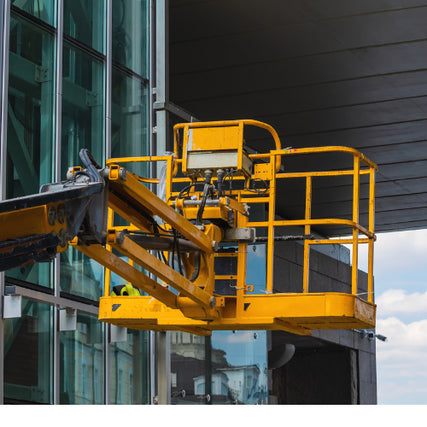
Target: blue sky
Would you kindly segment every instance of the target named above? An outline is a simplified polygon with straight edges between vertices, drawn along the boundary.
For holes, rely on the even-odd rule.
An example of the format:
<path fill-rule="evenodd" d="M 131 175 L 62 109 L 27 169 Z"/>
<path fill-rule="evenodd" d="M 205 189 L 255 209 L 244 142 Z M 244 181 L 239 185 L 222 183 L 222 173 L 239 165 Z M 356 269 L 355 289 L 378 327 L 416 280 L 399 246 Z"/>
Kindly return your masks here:
<path fill-rule="evenodd" d="M 377 306 L 377 333 L 384 335 L 388 338 L 386 342 L 377 341 L 377 364 L 378 404 L 427 404 L 427 242 L 427 230 L 379 234 L 375 246 L 374 272 L 375 278 L 375 295 Z"/>

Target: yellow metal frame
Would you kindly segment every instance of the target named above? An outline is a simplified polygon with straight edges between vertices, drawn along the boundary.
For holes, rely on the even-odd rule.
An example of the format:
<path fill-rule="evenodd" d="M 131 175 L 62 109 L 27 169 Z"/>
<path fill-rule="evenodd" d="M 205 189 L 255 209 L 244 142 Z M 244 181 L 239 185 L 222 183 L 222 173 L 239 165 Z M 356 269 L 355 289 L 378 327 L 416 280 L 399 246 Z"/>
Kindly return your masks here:
<path fill-rule="evenodd" d="M 326 147 L 295 149 L 281 149 L 279 137 L 270 125 L 251 120 L 177 124 L 174 129 L 174 155 L 111 159 L 106 162 L 109 169 L 110 208 L 109 237 L 106 250 L 98 245 L 84 246 L 74 243 L 78 249 L 108 268 L 105 278 L 105 293 L 100 302 L 99 320 L 137 329 L 166 330 L 181 330 L 198 334 L 208 334 L 213 330 L 265 329 L 284 330 L 300 334 L 309 334 L 312 329 L 371 328 L 375 326 L 375 306 L 373 302 L 373 266 L 375 177 L 376 165 L 356 150 L 348 147 Z M 185 217 L 194 218 L 194 207 L 187 207 L 179 197 L 178 185 L 196 183 L 197 179 L 177 175 L 183 172 L 183 156 L 179 152 L 179 134 L 193 128 L 210 128 L 236 126 L 243 132 L 244 126 L 256 126 L 267 130 L 272 137 L 276 148 L 267 153 L 248 155 L 255 164 L 252 178 L 260 178 L 270 184 L 261 195 L 246 189 L 227 191 L 228 207 L 234 214 L 234 227 L 264 229 L 268 232 L 266 286 L 262 294 L 253 294 L 253 287 L 247 286 L 246 269 L 248 242 L 236 241 L 237 275 L 232 277 L 236 282 L 236 296 L 223 296 L 215 293 L 215 280 L 224 277 L 215 275 L 213 265 L 215 256 L 225 256 L 215 253 L 216 246 L 224 238 L 223 231 L 215 225 L 196 227 Z M 127 237 L 120 234 L 124 228 L 151 232 L 151 225 L 147 217 L 162 217 L 166 227 L 174 229 L 200 249 L 202 256 L 201 273 L 195 282 L 188 280 L 194 267 L 191 255 L 184 255 L 185 275 L 180 274 Z M 311 293 L 309 285 L 310 246 L 325 244 L 352 244 L 352 282 L 350 294 L 328 293 Z M 290 294 L 273 294 L 274 239 L 276 227 L 302 227 L 306 236 L 304 242 L 303 287 L 302 293 Z M 337 177 L 351 176 L 353 180 L 353 206 L 352 219 L 334 218 L 312 218 L 313 180 L 325 177 Z M 347 154 L 353 157 L 353 169 L 345 170 L 287 173 L 279 171 L 283 157 L 338 152 Z M 306 179 L 304 218 L 289 220 L 276 220 L 275 213 L 277 180 Z M 144 184 L 158 185 L 159 179 L 140 177 L 129 172 L 124 176 L 120 172 L 123 164 L 131 162 L 159 162 L 166 162 L 166 202 L 159 199 Z M 149 295 L 139 297 L 110 296 L 110 269 Z M 357 294 L 358 249 L 360 244 L 368 244 L 368 286 L 366 299 Z M 360 178 L 363 174 L 369 176 L 369 223 L 363 227 L 359 222 Z M 351 237 L 327 239 L 310 238 L 312 226 L 346 226 Z M 268 219 L 264 221 L 251 221 L 246 214 L 245 204 L 264 204 L 268 209 Z M 224 197 L 217 207 L 209 208 L 207 216 L 223 218 L 226 202 Z M 115 227 L 113 223 L 113 210 L 132 224 L 128 227 Z M 135 263 L 157 277 L 157 280 L 135 268 Z M 190 189 L 188 195 L 200 201 L 200 193 Z M 113 247 L 130 261 L 125 261 L 111 252 Z M 248 180 L 248 176 L 235 176 L 235 180 Z M 174 207 L 183 211 L 182 216 Z"/>
<path fill-rule="evenodd" d="M 0 241 L 5 241 L 9 239 L 14 239 L 27 236 L 54 233 L 59 236 L 66 232 L 65 209 L 65 204 L 62 202 L 58 202 L 11 211 L 0 213 Z M 65 251 L 68 245 L 58 246 L 58 252 Z"/>

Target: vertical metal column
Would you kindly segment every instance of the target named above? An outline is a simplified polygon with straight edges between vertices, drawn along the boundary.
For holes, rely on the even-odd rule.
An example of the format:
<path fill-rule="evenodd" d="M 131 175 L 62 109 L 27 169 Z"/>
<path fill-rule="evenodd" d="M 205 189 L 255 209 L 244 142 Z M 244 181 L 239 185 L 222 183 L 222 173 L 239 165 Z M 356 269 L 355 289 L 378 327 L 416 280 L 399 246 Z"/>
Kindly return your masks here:
<path fill-rule="evenodd" d="M 169 100 L 169 39 L 168 41 L 169 25 L 168 13 L 169 7 L 169 0 L 156 0 L 156 58 L 155 63 L 156 67 L 155 74 L 155 94 L 156 102 L 166 104 Z M 167 148 L 167 144 L 169 132 L 168 113 L 165 109 L 156 111 L 156 155 L 163 155 Z"/>
<path fill-rule="evenodd" d="M 157 382 L 157 388 L 158 404 L 171 404 L 171 384 L 170 377 L 171 379 L 170 368 L 171 363 L 170 356 L 170 336 L 169 332 L 157 332 L 156 337 L 156 352 L 157 370 L 156 374 Z"/>
<path fill-rule="evenodd" d="M 375 219 L 375 169 L 371 167 L 369 177 L 369 222 L 369 232 L 374 233 Z M 373 281 L 374 267 L 373 263 L 374 255 L 374 238 L 369 238 L 368 249 L 368 302 L 374 303 L 373 295 L 374 291 L 374 285 Z"/>
<path fill-rule="evenodd" d="M 106 44 L 105 85 L 105 158 L 107 159 L 111 157 L 111 129 L 112 93 L 112 12 L 112 0 L 107 0 L 106 5 L 106 36 L 105 40 Z M 111 327 L 109 324 L 105 324 L 104 331 L 104 400 L 105 404 L 110 404 L 110 345 Z"/>
<path fill-rule="evenodd" d="M 274 282 L 274 236 L 275 232 L 274 227 L 275 216 L 276 200 L 276 155 L 272 155 L 270 158 L 270 188 L 269 192 L 268 213 L 268 228 L 267 232 L 268 237 L 267 246 L 267 262 L 266 285 L 266 289 L 267 293 L 273 293 Z"/>
<path fill-rule="evenodd" d="M 105 155 L 106 159 L 111 158 L 111 107 L 112 99 L 111 101 L 112 81 L 112 0 L 107 0 L 106 5 L 106 37 L 105 41 L 106 57 L 105 84 Z"/>
<path fill-rule="evenodd" d="M 360 159 L 358 156 L 354 156 L 354 164 L 353 187 L 353 215 L 352 219 L 355 224 L 359 224 L 359 208 L 360 186 Z M 353 226 L 353 234 L 352 257 L 352 293 L 353 295 L 357 294 L 358 276 L 358 246 L 359 232 L 357 228 Z"/>
<path fill-rule="evenodd" d="M 57 32 L 56 36 L 55 69 L 55 136 L 55 144 L 54 179 L 55 183 L 61 181 L 61 146 L 62 124 L 62 74 L 63 52 L 63 0 L 57 0 L 56 22 Z M 53 404 L 60 404 L 60 345 L 59 310 L 59 306 L 55 304 L 53 308 L 53 378 Z M 60 298 L 60 256 L 58 253 L 53 264 L 54 284 L 54 296 Z"/>
<path fill-rule="evenodd" d="M 156 0 L 155 21 L 156 28 L 155 35 L 156 39 L 155 44 L 156 49 L 155 74 L 155 88 L 156 102 L 162 102 L 166 103 L 169 99 L 168 81 L 169 77 L 168 56 L 168 42 L 169 22 L 168 18 L 169 6 L 169 0 Z M 156 333 L 157 373 L 156 372 L 158 404 L 169 404 L 171 392 L 170 371 L 171 360 L 170 359 L 170 334 L 167 332 L 160 332 Z M 168 118 L 168 114 L 166 110 L 161 110 L 156 112 L 156 153 L 151 154 L 163 155 L 166 150 L 169 130 Z M 151 104 L 150 108 L 154 108 Z"/>
<path fill-rule="evenodd" d="M 1 105 L 0 110 L 1 114 L 0 125 L 1 123 L 0 136 L 0 140 L 1 144 L 0 149 L 0 171 L 4 174 L 0 180 L 0 200 L 4 199 L 6 195 L 6 182 L 5 175 L 7 151 L 7 134 L 8 112 L 8 93 L 9 71 L 9 36 L 10 14 L 10 0 L 4 0 L 2 9 L 1 46 L 1 91 L 0 89 L 1 97 Z"/>
<path fill-rule="evenodd" d="M 206 404 L 212 404 L 212 336 L 207 336 L 204 338 L 205 344 L 205 388 Z"/>
<path fill-rule="evenodd" d="M 148 131 L 149 139 L 149 155 L 153 155 L 155 152 L 154 137 L 153 133 L 154 123 L 154 119 L 153 104 L 155 100 L 154 97 L 154 79 L 156 67 L 155 66 L 156 41 L 155 32 L 156 25 L 155 24 L 155 4 L 156 0 L 151 0 L 149 4 L 149 38 L 150 36 L 149 45 L 149 99 L 148 103 L 149 115 Z M 149 402 L 153 403 L 153 398 L 156 394 L 156 366 L 155 347 L 156 333 L 153 331 L 149 331 L 149 377 L 150 385 Z M 153 167 L 150 163 L 149 176 L 153 176 Z M 150 188 L 154 193 L 154 184 L 150 184 Z"/>
<path fill-rule="evenodd" d="M 303 292 L 308 294 L 309 288 L 309 282 L 310 248 L 309 240 L 304 240 L 304 257 L 303 280 Z M 312 189 L 312 179 L 309 175 L 306 178 L 306 183 L 305 216 L 305 220 L 308 221 L 311 219 Z M 307 237 L 311 232 L 311 227 L 308 223 L 304 227 L 304 232 Z"/>
<path fill-rule="evenodd" d="M 7 148 L 7 142 L 8 94 L 9 60 L 9 35 L 10 13 L 10 0 L 4 0 L 0 12 L 0 31 L 1 37 L 0 58 L 0 75 L 1 81 L 0 96 L 0 111 L 1 115 L 0 120 L 0 200 L 4 199 L 6 195 L 6 181 L 5 176 Z M 4 404 L 4 328 L 3 311 L 4 279 L 4 273 L 0 273 L 0 404 Z"/>

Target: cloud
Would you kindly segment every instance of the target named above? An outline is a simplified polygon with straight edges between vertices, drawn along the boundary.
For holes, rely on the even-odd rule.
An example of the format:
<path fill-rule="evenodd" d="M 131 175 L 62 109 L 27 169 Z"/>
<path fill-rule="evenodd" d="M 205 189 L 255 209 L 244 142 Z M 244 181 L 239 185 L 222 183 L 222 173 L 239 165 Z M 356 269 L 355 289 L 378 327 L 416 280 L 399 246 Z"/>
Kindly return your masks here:
<path fill-rule="evenodd" d="M 399 289 L 389 289 L 376 298 L 376 303 L 378 307 L 378 316 L 384 317 L 393 316 L 404 314 L 411 315 L 420 314 L 424 314 L 427 319 L 427 291 L 423 293 L 416 292 L 408 294 L 407 290 Z"/>
<path fill-rule="evenodd" d="M 412 231 L 387 233 L 378 234 L 374 252 L 374 269 L 377 312 L 377 321 L 376 332 L 388 338 L 386 342 L 376 341 L 377 355 L 377 369 L 378 403 L 383 404 L 427 404 L 427 264 L 424 257 L 427 252 L 427 230 Z M 367 262 L 367 250 L 360 252 L 360 266 L 366 270 Z"/>
<path fill-rule="evenodd" d="M 254 338 L 254 332 L 246 331 L 243 332 L 239 331 L 240 332 L 233 333 L 227 336 L 226 342 L 230 343 L 234 343 L 232 344 L 239 343 L 250 343 Z"/>
<path fill-rule="evenodd" d="M 409 323 L 405 323 L 394 316 L 377 320 L 377 331 L 389 339 L 385 342 L 377 342 L 378 399 L 380 404 L 427 404 L 427 360 L 425 356 L 427 352 L 427 319 Z"/>
<path fill-rule="evenodd" d="M 427 230 L 412 231 L 391 233 L 383 233 L 377 235 L 377 240 L 375 244 L 374 261 L 375 266 L 374 269 L 375 276 L 381 276 L 388 277 L 392 276 L 396 273 L 404 273 L 408 274 L 412 271 L 417 272 L 426 270 L 425 259 L 425 254 L 427 251 Z"/>
<path fill-rule="evenodd" d="M 417 321 L 407 324 L 395 317 L 389 317 L 384 319 L 378 319 L 376 329 L 382 334 L 388 337 L 387 346 L 384 346 L 388 352 L 393 351 L 399 351 L 403 348 L 406 352 L 406 348 L 414 349 L 427 350 L 427 319 Z"/>

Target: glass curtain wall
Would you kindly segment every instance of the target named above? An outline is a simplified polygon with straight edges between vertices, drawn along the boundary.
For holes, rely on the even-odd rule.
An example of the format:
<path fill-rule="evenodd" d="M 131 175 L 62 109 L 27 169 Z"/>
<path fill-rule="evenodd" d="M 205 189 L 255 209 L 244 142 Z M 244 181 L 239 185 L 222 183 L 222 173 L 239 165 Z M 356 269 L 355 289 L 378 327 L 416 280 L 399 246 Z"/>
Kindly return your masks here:
<path fill-rule="evenodd" d="M 32 14 L 12 6 L 10 17 L 9 54 L 8 122 L 7 133 L 8 137 L 6 167 L 6 197 L 10 198 L 37 193 L 42 184 L 54 181 L 53 166 L 55 149 L 54 128 L 54 103 L 55 81 L 54 65 L 55 49 L 55 31 L 54 23 L 47 13 L 31 8 Z M 52 266 L 40 264 L 18 268 L 8 272 L 7 276 L 50 288 L 52 288 Z M 42 16 L 49 20 L 49 24 L 36 18 L 34 14 Z"/>
<path fill-rule="evenodd" d="M 77 327 L 75 331 L 71 331 L 61 332 L 60 343 L 60 382 L 61 386 L 60 399 L 60 404 L 100 404 L 104 402 L 104 357 L 103 334 L 103 325 L 97 319 L 90 316 L 82 315 L 77 315 Z"/>
<path fill-rule="evenodd" d="M 147 36 L 149 29 L 148 0 L 112 0 L 112 73 L 111 116 L 111 157 L 149 156 L 149 86 L 148 82 L 149 58 L 149 40 Z M 110 344 L 110 404 L 136 404 L 149 403 L 149 361 L 148 357 L 149 341 L 149 332 L 128 330 L 126 341 Z M 127 164 L 127 170 L 148 177 L 149 170 L 145 167 L 135 164 Z M 116 285 L 121 283 L 121 279 L 112 273 L 112 284 Z"/>
<path fill-rule="evenodd" d="M 99 164 L 105 164 L 105 137 L 104 133 L 105 125 L 105 68 L 106 64 L 105 45 L 106 2 L 102 0 L 76 2 L 72 0 L 64 0 L 63 24 L 64 28 L 63 43 L 62 85 L 63 91 L 62 118 L 61 153 L 61 180 L 65 179 L 68 168 L 80 164 L 79 153 L 82 148 L 87 148 Z M 73 248 L 69 248 L 67 252 L 61 254 L 61 289 L 63 293 L 74 295 L 96 301 L 102 294 L 103 270 L 97 263 Z"/>
<path fill-rule="evenodd" d="M 41 185 L 65 179 L 68 167 L 80 165 L 79 150 L 87 147 L 100 165 L 109 157 L 149 155 L 149 6 L 150 0 L 6 0 L 1 3 L 2 10 L 8 10 L 8 67 L 1 70 L 8 75 L 7 99 L 1 105 L 7 112 L 7 120 L 2 123 L 2 152 L 6 153 L 0 173 L 1 194 L 5 199 L 37 193 Z M 18 286 L 33 292 L 30 299 L 22 298 L 22 317 L 4 320 L 0 333 L 3 344 L 4 381 L 2 385 L 5 403 L 117 404 L 149 403 L 150 378 L 149 371 L 149 333 L 128 329 L 126 342 L 109 343 L 109 326 L 101 324 L 95 316 L 91 316 L 104 287 L 104 268 L 74 249 L 69 249 L 53 263 L 33 265 L 5 272 L 4 284 Z M 67 308 L 78 311 L 74 328 L 62 329 L 59 312 L 65 301 Z M 135 172 L 144 174 L 149 172 L 135 167 Z M 92 309 L 80 311 L 81 304 Z"/>
<path fill-rule="evenodd" d="M 22 317 L 14 319 L 6 319 L 4 325 L 4 393 L 7 403 L 24 403 L 29 402 L 43 404 L 52 402 L 53 391 L 52 384 L 53 330 L 53 310 L 50 305 L 22 299 Z"/>
<path fill-rule="evenodd" d="M 212 333 L 212 337 L 203 337 L 181 332 L 171 332 L 171 403 L 178 404 L 268 404 L 268 374 L 267 331 L 217 331 Z M 266 255 L 265 244 L 256 244 L 248 251 L 247 266 L 247 276 L 257 292 L 265 288 L 266 270 Z"/>

